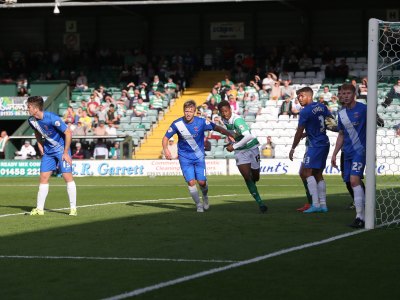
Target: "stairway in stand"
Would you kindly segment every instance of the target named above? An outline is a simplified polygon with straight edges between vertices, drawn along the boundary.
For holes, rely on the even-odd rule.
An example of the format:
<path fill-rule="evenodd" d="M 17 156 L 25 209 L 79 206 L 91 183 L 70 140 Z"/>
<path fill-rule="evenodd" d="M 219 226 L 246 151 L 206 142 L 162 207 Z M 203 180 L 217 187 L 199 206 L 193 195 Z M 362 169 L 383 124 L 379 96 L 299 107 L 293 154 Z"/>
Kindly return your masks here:
<path fill-rule="evenodd" d="M 205 102 L 206 98 L 210 92 L 215 83 L 224 79 L 225 71 L 201 71 L 193 79 L 192 86 L 186 90 L 182 96 L 176 100 L 166 112 L 163 119 L 159 121 L 158 125 L 154 127 L 152 132 L 149 132 L 145 140 L 143 140 L 141 146 L 136 148 L 134 156 L 133 154 L 134 159 L 157 159 L 161 158 L 162 148 L 162 139 L 170 124 L 176 119 L 183 116 L 183 103 L 191 99 L 196 101 L 197 105 L 200 105 Z"/>

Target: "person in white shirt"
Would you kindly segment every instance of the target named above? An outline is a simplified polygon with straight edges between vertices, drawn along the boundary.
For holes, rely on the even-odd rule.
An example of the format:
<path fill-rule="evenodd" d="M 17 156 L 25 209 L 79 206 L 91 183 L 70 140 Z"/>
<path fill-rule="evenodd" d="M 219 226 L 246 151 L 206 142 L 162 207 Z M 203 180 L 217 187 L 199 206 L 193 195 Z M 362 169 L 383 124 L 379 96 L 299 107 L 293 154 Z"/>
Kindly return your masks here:
<path fill-rule="evenodd" d="M 109 152 L 107 147 L 103 140 L 104 139 L 98 139 L 98 141 L 95 146 L 93 156 L 94 159 L 107 159 L 108 157 Z"/>
<path fill-rule="evenodd" d="M 0 159 L 5 159 L 5 147 L 7 142 L 9 138 L 6 131 L 4 130 L 2 130 L 0 136 Z"/>
<path fill-rule="evenodd" d="M 35 156 L 36 154 L 36 152 L 34 148 L 30 143 L 30 141 L 25 141 L 24 145 L 21 147 L 20 151 L 18 151 L 14 154 L 16 154 L 15 159 L 29 159 Z"/>

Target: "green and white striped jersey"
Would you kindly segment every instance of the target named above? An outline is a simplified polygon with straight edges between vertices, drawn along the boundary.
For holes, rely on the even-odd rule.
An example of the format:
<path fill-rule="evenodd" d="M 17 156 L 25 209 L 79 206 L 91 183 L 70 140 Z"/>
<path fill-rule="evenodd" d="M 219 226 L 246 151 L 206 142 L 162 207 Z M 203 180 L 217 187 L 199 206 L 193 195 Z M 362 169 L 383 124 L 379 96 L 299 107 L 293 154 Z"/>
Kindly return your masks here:
<path fill-rule="evenodd" d="M 228 121 L 224 120 L 224 124 L 226 125 L 228 131 L 230 131 L 234 137 L 236 142 L 237 142 L 243 139 L 243 134 L 247 131 L 251 133 L 250 127 L 248 125 L 242 117 L 238 115 L 234 114 L 233 113 L 231 117 Z M 247 144 L 239 148 L 235 149 L 237 151 L 243 150 L 247 150 L 259 145 L 259 142 L 257 138 L 254 138 L 248 142 L 247 143 Z"/>

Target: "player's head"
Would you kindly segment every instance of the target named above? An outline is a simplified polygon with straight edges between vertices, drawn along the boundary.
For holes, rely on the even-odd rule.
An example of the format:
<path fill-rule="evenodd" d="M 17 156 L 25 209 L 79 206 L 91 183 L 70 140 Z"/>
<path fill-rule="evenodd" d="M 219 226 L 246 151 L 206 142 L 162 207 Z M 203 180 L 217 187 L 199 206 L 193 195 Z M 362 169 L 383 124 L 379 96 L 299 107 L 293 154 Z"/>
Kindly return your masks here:
<path fill-rule="evenodd" d="M 27 106 L 29 114 L 33 116 L 34 115 L 39 111 L 41 112 L 43 111 L 44 101 L 42 97 L 40 96 L 32 96 L 27 99 Z"/>
<path fill-rule="evenodd" d="M 232 114 L 232 112 L 230 104 L 228 101 L 223 100 L 218 104 L 218 108 L 219 112 L 223 119 L 228 120 L 231 118 Z"/>
<path fill-rule="evenodd" d="M 340 100 L 343 105 L 347 106 L 355 102 L 356 98 L 356 88 L 351 84 L 346 83 L 342 85 L 340 89 Z"/>
<path fill-rule="evenodd" d="M 184 120 L 188 123 L 192 122 L 193 119 L 197 109 L 196 102 L 193 100 L 189 100 L 185 102 L 183 106 L 184 114 Z"/>
<path fill-rule="evenodd" d="M 301 106 L 305 106 L 313 102 L 313 90 L 309 87 L 304 87 L 296 91 L 297 97 Z"/>

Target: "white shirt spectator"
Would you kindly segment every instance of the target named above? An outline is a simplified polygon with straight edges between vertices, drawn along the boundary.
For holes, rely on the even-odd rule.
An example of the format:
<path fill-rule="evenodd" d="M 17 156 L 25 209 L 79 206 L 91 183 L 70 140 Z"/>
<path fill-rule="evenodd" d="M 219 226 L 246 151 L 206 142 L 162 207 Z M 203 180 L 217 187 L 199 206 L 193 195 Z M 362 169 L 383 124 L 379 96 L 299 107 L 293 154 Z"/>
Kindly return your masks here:
<path fill-rule="evenodd" d="M 17 151 L 16 154 L 15 159 L 26 159 L 31 158 L 31 157 L 36 155 L 36 152 L 34 148 L 30 143 L 29 141 L 25 141 L 25 144 L 21 147 L 20 151 Z"/>

